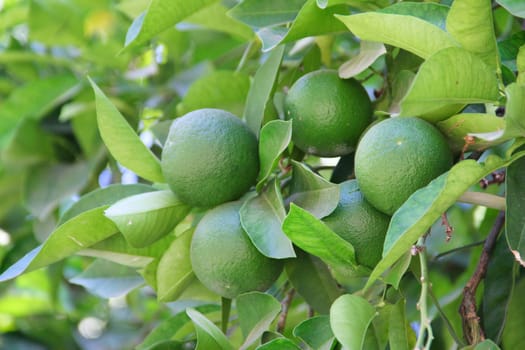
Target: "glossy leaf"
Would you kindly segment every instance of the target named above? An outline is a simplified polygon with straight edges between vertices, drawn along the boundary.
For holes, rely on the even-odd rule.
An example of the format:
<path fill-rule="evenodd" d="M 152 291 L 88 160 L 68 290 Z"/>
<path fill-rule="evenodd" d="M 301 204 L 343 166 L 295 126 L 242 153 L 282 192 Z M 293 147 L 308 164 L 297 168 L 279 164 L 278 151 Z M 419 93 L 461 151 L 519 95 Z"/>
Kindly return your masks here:
<path fill-rule="evenodd" d="M 281 311 L 281 304 L 275 298 L 268 294 L 257 292 L 251 292 L 239 295 L 236 299 L 236 304 L 240 326 L 245 339 L 240 349 L 246 349 L 256 341 L 268 329 L 273 321 Z"/>
<path fill-rule="evenodd" d="M 69 280 L 70 282 L 84 287 L 91 293 L 104 298 L 111 298 L 123 296 L 144 283 L 143 278 L 137 273 L 135 269 L 126 266 L 103 260 L 95 260 L 92 264 L 87 267 L 83 272 Z"/>
<path fill-rule="evenodd" d="M 320 258 L 328 264 L 336 267 L 349 268 L 356 266 L 354 249 L 352 245 L 335 233 L 324 223 L 305 210 L 292 203 L 290 207 L 290 210 L 283 223 L 283 230 L 293 243 L 305 251 Z"/>
<path fill-rule="evenodd" d="M 94 82 L 89 80 L 95 93 L 97 115 L 97 119 L 100 133 L 103 140 L 108 149 L 118 162 L 142 177 L 153 182 L 164 182 L 159 160 L 142 142 L 139 137 L 117 109 Z"/>
<path fill-rule="evenodd" d="M 438 27 L 426 21 L 416 17 L 405 15 L 401 15 L 375 12 L 369 12 L 347 16 L 335 16 L 340 20 L 357 36 L 362 40 L 377 42 L 381 42 L 390 45 L 396 46 L 413 53 L 423 58 L 428 58 L 437 52 L 445 48 L 457 46 L 457 44 L 450 35 Z"/>
<path fill-rule="evenodd" d="M 514 83 L 506 87 L 507 102 L 505 112 L 506 127 L 502 136 L 502 138 L 521 136 L 525 136 L 525 85 Z"/>
<path fill-rule="evenodd" d="M 200 78 L 193 82 L 186 93 L 181 103 L 177 107 L 177 115 L 183 115 L 191 111 L 203 108 L 216 108 L 226 110 L 236 115 L 240 116 L 243 110 L 250 86 L 249 76 L 243 73 L 231 71 L 215 71 Z"/>
<path fill-rule="evenodd" d="M 89 173 L 90 165 L 82 161 L 72 165 L 66 164 L 46 164 L 33 169 L 28 175 L 26 181 L 24 198 L 25 204 L 30 213 L 39 219 L 43 219 L 49 215 L 58 205 L 61 201 L 66 199 L 77 193 L 86 185 L 87 181 L 86 173 Z"/>
<path fill-rule="evenodd" d="M 296 326 L 293 331 L 293 335 L 301 339 L 311 348 L 317 350 L 329 350 L 332 348 L 332 344 L 335 338 L 330 326 L 330 318 L 326 315 L 321 316 L 317 316 L 307 319 Z"/>
<path fill-rule="evenodd" d="M 509 246 L 516 260 L 523 266 L 525 266 L 525 218 L 523 215 L 525 208 L 525 189 L 523 185 L 525 178 L 525 157 L 517 160 L 508 167 L 506 175 L 506 187 L 507 191 L 506 200 L 506 219 L 505 221 L 506 235 Z"/>
<path fill-rule="evenodd" d="M 405 253 L 410 250 L 412 246 L 451 205 L 471 186 L 478 183 L 485 176 L 500 168 L 507 166 L 515 160 L 524 155 L 525 152 L 518 152 L 510 159 L 506 160 L 494 155 L 490 155 L 482 162 L 478 163 L 473 160 L 465 160 L 458 163 L 446 173 L 438 177 L 425 187 L 420 189 L 410 196 L 408 200 L 393 215 L 385 240 L 382 260 L 377 264 L 370 277 L 365 288 L 370 286 L 376 280 Z"/>
<path fill-rule="evenodd" d="M 462 150 L 465 145 L 465 139 L 468 135 L 475 136 L 479 134 L 494 133 L 500 134 L 505 129 L 505 120 L 502 118 L 491 114 L 479 113 L 461 113 L 437 123 L 436 125 L 440 130 L 449 140 L 449 142 L 454 150 L 458 151 Z M 482 150 L 502 142 L 501 140 L 485 140 L 482 138 L 477 138 L 474 144 L 469 145 L 468 150 Z"/>
<path fill-rule="evenodd" d="M 304 4 L 306 0 L 293 0 L 284 2 L 277 0 L 264 1 L 248 0 L 240 3 L 230 10 L 229 13 L 232 17 L 236 18 L 252 27 L 259 28 L 284 24 L 291 22 L 295 19 L 299 11 Z"/>
<path fill-rule="evenodd" d="M 167 302 L 176 300 L 186 288 L 195 278 L 192 269 L 190 258 L 190 251 L 191 241 L 193 234 L 193 229 L 189 229 L 176 238 L 162 256 L 157 267 L 157 297 L 159 301 Z"/>
<path fill-rule="evenodd" d="M 186 312 L 182 311 L 160 323 L 158 326 L 149 333 L 141 344 L 137 346 L 136 350 L 152 350 L 171 341 L 176 341 L 174 338 L 178 331 L 191 321 Z M 203 314 L 220 311 L 220 306 L 212 304 L 205 304 L 200 306 L 195 307 L 195 309 Z"/>
<path fill-rule="evenodd" d="M 524 3 L 520 0 L 497 0 L 496 2 L 506 9 L 513 15 L 518 17 L 525 18 L 525 3 Z"/>
<path fill-rule="evenodd" d="M 191 208 L 187 205 L 183 203 L 169 190 L 165 190 L 138 194 L 120 200 L 111 206 L 106 210 L 105 215 L 114 222 L 130 244 L 137 247 L 144 247 L 156 241 L 173 230 L 178 223 L 185 218 Z"/>
<path fill-rule="evenodd" d="M 444 30 L 446 26 L 446 19 L 449 11 L 449 7 L 445 5 L 431 2 L 425 2 L 421 3 L 417 2 L 399 2 L 380 10 L 377 12 L 392 14 L 413 16 L 426 21 Z"/>
<path fill-rule="evenodd" d="M 276 338 L 256 348 L 256 350 L 301 350 L 301 348 L 297 346 L 294 342 L 286 338 Z"/>
<path fill-rule="evenodd" d="M 25 272 L 31 271 L 52 264 L 91 246 L 119 232 L 111 220 L 107 219 L 103 214 L 106 207 L 100 207 L 89 210 L 79 215 L 60 226 L 51 234 L 45 242 L 28 253 L 14 264 L 0 274 L 0 282 L 14 278 Z"/>
<path fill-rule="evenodd" d="M 214 324 L 201 313 L 192 308 L 187 308 L 186 313 L 193 322 L 197 333 L 197 343 L 196 350 L 218 349 L 227 350 L 232 350 L 234 349 L 226 337 L 216 325 Z"/>
<path fill-rule="evenodd" d="M 245 108 L 243 113 L 243 117 L 247 124 L 254 133 L 258 136 L 264 116 L 264 113 L 277 78 L 284 53 L 284 44 L 271 50 L 266 59 L 257 70 L 254 77 L 249 91 L 247 97 Z M 260 155 L 266 154 L 266 144 L 263 144 L 263 135 L 261 130 L 261 137 Z M 260 176 L 265 175 L 268 169 L 262 170 L 264 165 L 268 165 L 267 160 L 263 161 L 261 157 L 261 167 Z M 267 132 L 271 135 L 280 131 Z M 271 136 L 273 140 L 275 136 Z M 271 130 L 275 127 L 270 127 Z M 264 136 L 266 138 L 271 137 Z"/>
<path fill-rule="evenodd" d="M 492 2 L 488 0 L 481 1 L 477 0 L 457 0 L 452 3 L 447 19 L 446 26 L 448 32 L 460 43 L 462 47 L 477 55 L 495 72 L 499 69 L 499 58 L 493 21 L 492 6 Z"/>
<path fill-rule="evenodd" d="M 286 261 L 285 266 L 286 274 L 290 282 L 296 290 L 317 313 L 324 314 L 329 314 L 330 307 L 334 300 L 341 295 L 341 290 L 332 276 L 328 267 L 318 258 L 299 250 L 297 254 L 297 258 Z"/>
<path fill-rule="evenodd" d="M 387 52 L 383 44 L 381 43 L 366 41 L 361 41 L 360 46 L 360 51 L 358 55 L 352 58 L 348 61 L 344 63 L 340 66 L 338 71 L 340 77 L 345 79 L 354 77 L 364 71 L 369 67 L 381 56 Z"/>
<path fill-rule="evenodd" d="M 496 103 L 499 97 L 498 84 L 494 73 L 479 57 L 461 48 L 452 47 L 440 51 L 425 61 L 421 66 L 407 94 L 401 102 L 401 116 L 419 116 L 433 122 L 442 120 L 450 116 L 448 110 L 443 113 L 443 109 L 452 106 L 459 106 L 471 103 Z"/>
<path fill-rule="evenodd" d="M 295 253 L 291 242 L 281 229 L 282 223 L 286 215 L 281 195 L 276 181 L 272 181 L 268 186 L 267 190 L 258 195 L 247 200 L 240 209 L 240 218 L 242 226 L 248 235 L 253 244 L 262 254 L 271 258 L 279 259 L 295 257 Z"/>
<path fill-rule="evenodd" d="M 269 177 L 276 166 L 280 155 L 288 146 L 291 140 L 292 129 L 292 125 L 291 121 L 274 120 L 269 122 L 262 128 L 260 136 L 259 145 L 260 173 L 258 177 L 257 190 L 260 191 L 265 182 Z"/>
<path fill-rule="evenodd" d="M 365 299 L 359 296 L 346 294 L 339 297 L 333 304 L 330 311 L 330 324 L 333 332 L 338 341 L 347 349 L 352 350 L 361 350 L 363 346 L 366 333 L 369 326 L 376 314 L 374 307 Z"/>
<path fill-rule="evenodd" d="M 63 213 L 59 221 L 59 225 L 84 212 L 91 209 L 102 206 L 110 205 L 124 198 L 134 195 L 147 192 L 155 191 L 155 188 L 144 184 L 129 184 L 125 185 L 119 184 L 115 184 L 104 188 L 100 188 L 92 191 L 83 196 Z"/>
<path fill-rule="evenodd" d="M 296 161 L 292 161 L 293 171 L 293 176 L 291 186 L 291 193 L 289 201 L 308 211 L 317 218 L 322 218 L 330 214 L 337 206 L 339 199 L 339 186 L 329 182 L 320 176 L 314 173 L 305 165 Z"/>
<path fill-rule="evenodd" d="M 189 2 L 182 0 L 152 0 L 145 12 L 135 19 L 128 30 L 126 35 L 125 46 L 137 46 L 144 43 L 163 31 L 173 26 L 182 20 L 216 1 L 217 0 L 197 0 Z"/>

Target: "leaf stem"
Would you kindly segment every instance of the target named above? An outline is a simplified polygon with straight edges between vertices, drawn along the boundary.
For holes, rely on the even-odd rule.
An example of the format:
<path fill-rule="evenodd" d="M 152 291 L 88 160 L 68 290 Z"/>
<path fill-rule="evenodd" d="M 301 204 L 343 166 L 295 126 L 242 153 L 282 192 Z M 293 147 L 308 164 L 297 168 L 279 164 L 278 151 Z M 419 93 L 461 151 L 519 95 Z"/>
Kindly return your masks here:
<path fill-rule="evenodd" d="M 291 288 L 288 292 L 284 298 L 281 303 L 282 307 L 282 310 L 278 320 L 277 327 L 277 332 L 282 333 L 283 333 L 284 329 L 285 329 L 286 321 L 290 305 L 292 301 L 295 294 L 295 289 Z"/>
<path fill-rule="evenodd" d="M 224 334 L 228 333 L 227 332 L 230 314 L 231 308 L 231 304 L 232 300 L 231 299 L 222 297 L 221 300 L 221 328 Z"/>
<path fill-rule="evenodd" d="M 426 252 L 423 245 L 424 243 L 425 237 L 423 237 L 418 240 L 418 245 L 424 248 L 419 250 L 418 249 L 421 273 L 420 279 L 421 285 L 421 294 L 418 303 L 418 307 L 420 311 L 420 326 L 415 347 L 416 350 L 422 350 L 424 349 L 429 350 L 433 339 L 433 334 L 428 313 L 428 294 L 430 286 Z"/>
<path fill-rule="evenodd" d="M 479 205 L 499 210 L 505 210 L 506 205 L 505 202 L 505 198 L 500 196 L 482 192 L 466 192 L 456 201 L 467 203 Z"/>

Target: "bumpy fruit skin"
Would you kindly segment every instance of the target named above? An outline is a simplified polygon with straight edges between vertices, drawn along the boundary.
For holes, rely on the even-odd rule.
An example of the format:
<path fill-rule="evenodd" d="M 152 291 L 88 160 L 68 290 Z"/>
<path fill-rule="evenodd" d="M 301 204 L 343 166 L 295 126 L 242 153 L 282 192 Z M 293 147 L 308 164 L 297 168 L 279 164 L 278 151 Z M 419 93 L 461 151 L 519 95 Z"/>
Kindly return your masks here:
<path fill-rule="evenodd" d="M 360 189 L 368 201 L 379 210 L 391 216 L 417 189 L 425 186 L 432 180 L 446 171 L 451 167 L 453 160 L 452 154 L 444 137 L 434 126 L 418 118 L 404 118 L 398 117 L 385 120 L 371 127 L 363 136 L 357 148 L 355 159 L 355 173 Z"/>
<path fill-rule="evenodd" d="M 384 240 L 390 221 L 390 217 L 379 211 L 366 201 L 363 195 L 358 189 L 357 184 L 355 180 L 350 180 L 340 184 L 340 199 L 337 207 L 331 214 L 322 220 L 336 233 L 351 244 L 355 250 L 357 264 L 373 269 L 380 260 L 382 255 Z"/>
<path fill-rule="evenodd" d="M 191 243 L 190 254 L 193 270 L 198 279 L 210 290 L 226 298 L 234 298 L 242 293 L 250 291 L 264 291 L 272 285 L 281 273 L 283 266 L 282 261 L 269 258 L 261 254 L 252 243 L 240 223 L 239 211 L 241 204 L 237 202 L 231 202 L 220 205 L 206 213 L 197 226 Z"/>
<path fill-rule="evenodd" d="M 259 170 L 258 145 L 256 137 L 240 119 L 226 111 L 215 109 L 201 109 L 189 113 L 179 118 L 175 119 L 171 126 L 162 154 L 161 167 L 167 183 L 183 202 L 195 207 L 211 207 L 222 203 L 240 198 L 255 182 Z"/>
<path fill-rule="evenodd" d="M 285 103 L 286 117 L 292 120 L 292 139 L 295 145 L 306 153 L 327 157 L 339 156 L 347 154 L 353 151 L 361 134 L 370 123 L 373 111 L 371 102 L 365 89 L 354 79 L 343 80 L 338 77 L 338 72 L 331 70 L 319 70 L 305 75 L 295 82 L 286 96 Z"/>

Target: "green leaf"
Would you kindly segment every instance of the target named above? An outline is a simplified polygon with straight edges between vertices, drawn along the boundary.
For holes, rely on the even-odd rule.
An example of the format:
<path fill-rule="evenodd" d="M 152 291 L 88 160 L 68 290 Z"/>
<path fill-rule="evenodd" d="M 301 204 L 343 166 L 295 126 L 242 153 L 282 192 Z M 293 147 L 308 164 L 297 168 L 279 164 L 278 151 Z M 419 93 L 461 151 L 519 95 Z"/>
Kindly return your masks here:
<path fill-rule="evenodd" d="M 243 113 L 243 117 L 250 129 L 257 135 L 259 135 L 259 130 L 264 117 L 264 113 L 277 78 L 284 53 L 284 44 L 271 50 L 266 59 L 259 67 L 255 75 L 247 97 L 245 108 Z M 261 133 L 261 144 L 260 151 L 261 155 L 265 148 L 262 143 L 262 139 L 263 135 Z M 261 159 L 261 165 L 265 164 Z M 266 174 L 261 170 L 261 174 Z M 274 130 L 272 133 L 279 132 Z M 272 131 L 275 128 L 271 127 Z"/>
<path fill-rule="evenodd" d="M 185 311 L 183 311 L 163 321 L 149 333 L 141 344 L 137 346 L 136 350 L 150 350 L 157 349 L 157 346 L 161 346 L 161 344 L 165 344 L 176 340 L 175 336 L 179 330 L 183 328 L 190 320 Z M 205 304 L 194 308 L 196 310 L 204 314 L 220 311 L 220 306 L 212 304 Z"/>
<path fill-rule="evenodd" d="M 155 191 L 156 189 L 148 185 L 142 184 L 114 184 L 107 187 L 96 189 L 83 196 L 63 213 L 59 221 L 59 225 L 84 212 L 91 209 L 102 206 L 110 205 L 121 199 L 134 195 L 147 192 Z"/>
<path fill-rule="evenodd" d="M 501 138 L 509 138 L 519 136 L 525 136 L 525 85 L 514 83 L 506 87 L 507 103 L 505 107 L 505 115 L 506 127 Z"/>
<path fill-rule="evenodd" d="M 242 226 L 248 235 L 253 244 L 262 254 L 271 258 L 279 259 L 295 257 L 295 253 L 291 242 L 281 229 L 282 223 L 286 215 L 278 185 L 276 181 L 272 181 L 268 186 L 267 190 L 258 195 L 247 200 L 240 209 L 240 217 Z"/>
<path fill-rule="evenodd" d="M 505 231 L 508 243 L 512 253 L 517 261 L 523 266 L 525 266 L 525 219 L 523 215 L 525 208 L 525 189 L 523 185 L 525 178 L 525 158 L 520 158 L 514 162 L 508 167 L 506 175 L 506 208 Z"/>
<path fill-rule="evenodd" d="M 79 192 L 86 184 L 88 179 L 85 175 L 89 173 L 90 165 L 82 161 L 75 164 L 46 164 L 35 168 L 29 172 L 26 181 L 24 198 L 25 204 L 30 213 L 41 220 L 48 216 L 57 206 L 61 201 Z"/>
<path fill-rule="evenodd" d="M 135 269 L 129 267 L 104 260 L 96 260 L 82 272 L 69 280 L 70 282 L 84 287 L 91 293 L 104 298 L 112 298 L 125 295 L 131 291 L 144 283 L 143 278 L 137 273 Z"/>
<path fill-rule="evenodd" d="M 461 113 L 439 122 L 436 125 L 440 130 L 448 139 L 451 146 L 455 151 L 461 151 L 465 145 L 465 137 L 469 135 L 474 136 L 483 135 L 488 133 L 500 135 L 503 131 L 506 125 L 504 118 L 498 117 L 492 114 L 478 113 Z M 468 150 L 483 150 L 491 146 L 501 143 L 503 140 L 486 140 L 483 138 L 477 138 L 474 144 L 468 146 Z"/>
<path fill-rule="evenodd" d="M 500 350 L 500 347 L 490 339 L 486 339 L 478 344 L 463 348 L 464 349 L 483 350 Z"/>
<path fill-rule="evenodd" d="M 291 140 L 292 128 L 292 121 L 273 120 L 269 122 L 262 128 L 259 141 L 259 150 L 260 168 L 257 186 L 257 191 L 259 192 L 267 179 L 268 179 L 276 166 L 280 155 L 288 146 Z"/>
<path fill-rule="evenodd" d="M 339 186 L 330 182 L 318 175 L 314 173 L 305 165 L 296 161 L 292 161 L 293 171 L 293 176 L 291 185 L 289 201 L 308 211 L 317 218 L 321 218 L 330 214 L 337 206 L 339 199 Z"/>
<path fill-rule="evenodd" d="M 516 264 L 507 244 L 506 235 L 501 234 L 491 254 L 484 281 L 482 303 L 483 327 L 486 337 L 500 343 L 502 333 L 504 329 L 505 321 L 508 311 L 510 299 L 514 292 L 515 282 L 515 276 L 514 272 Z M 515 187 L 508 190 L 514 191 Z M 509 168 L 515 166 L 511 165 Z"/>
<path fill-rule="evenodd" d="M 339 297 L 333 304 L 330 311 L 330 322 L 332 330 L 335 336 L 345 349 L 352 350 L 361 350 L 364 343 L 366 332 L 369 326 L 376 314 L 374 307 L 365 299 L 356 295 L 346 294 Z"/>
<path fill-rule="evenodd" d="M 383 258 L 374 269 L 365 287 L 370 287 L 374 281 L 403 255 L 410 250 L 412 246 L 451 205 L 471 186 L 478 183 L 482 178 L 496 170 L 506 166 L 525 154 L 521 153 L 516 154 L 510 159 L 503 159 L 495 155 L 490 155 L 482 162 L 478 163 L 473 160 L 464 160 L 453 166 L 450 171 L 441 175 L 425 187 L 420 189 L 411 195 L 407 201 L 394 213 L 385 240 L 383 254 Z"/>
<path fill-rule="evenodd" d="M 25 272 L 31 271 L 51 264 L 65 258 L 91 246 L 115 234 L 118 230 L 111 220 L 107 219 L 104 215 L 105 206 L 89 210 L 77 216 L 58 227 L 48 238 L 45 242 L 28 253 L 0 275 L 0 282 L 14 278 Z"/>
<path fill-rule="evenodd" d="M 506 9 L 508 11 L 514 16 L 518 17 L 525 18 L 525 3 L 522 2 L 524 1 L 518 0 L 496 0 L 496 2 Z"/>
<path fill-rule="evenodd" d="M 221 332 L 219 328 L 199 312 L 192 308 L 187 308 L 186 313 L 193 322 L 195 326 L 197 334 L 197 343 L 196 350 L 220 349 L 225 350 L 233 350 L 234 348 L 229 342 L 225 335 Z"/>
<path fill-rule="evenodd" d="M 236 115 L 241 115 L 250 87 L 250 83 L 249 76 L 241 72 L 227 71 L 215 71 L 196 80 L 189 88 L 181 103 L 177 107 L 177 114 L 180 116 L 194 110 L 205 108 L 216 108 L 226 110 Z"/>
<path fill-rule="evenodd" d="M 406 314 L 406 299 L 401 299 L 394 305 L 392 305 L 392 309 L 390 311 L 388 326 L 389 348 L 392 350 L 407 350 L 412 348 L 409 339 L 409 333 L 413 332 L 409 325 L 407 321 Z"/>
<path fill-rule="evenodd" d="M 301 348 L 297 346 L 294 342 L 289 339 L 285 338 L 277 338 L 257 347 L 256 350 L 301 350 Z"/>
<path fill-rule="evenodd" d="M 523 296 L 525 293 L 525 279 L 522 278 L 517 284 L 513 295 L 512 296 L 508 309 L 508 313 L 506 319 L 506 323 L 503 334 L 502 341 L 502 349 L 519 349 L 525 342 L 525 332 L 523 332 L 523 324 L 525 324 L 525 305 L 523 302 Z"/>
<path fill-rule="evenodd" d="M 428 2 L 421 3 L 415 2 L 399 2 L 380 10 L 377 12 L 392 14 L 413 16 L 428 22 L 444 30 L 446 26 L 446 20 L 449 10 L 448 6 L 436 3 Z"/>
<path fill-rule="evenodd" d="M 256 341 L 270 326 L 273 321 L 281 311 L 281 304 L 272 296 L 264 293 L 256 292 L 240 294 L 236 299 L 236 304 L 240 326 L 245 339 L 245 340 L 240 349 L 246 349 Z"/>
<path fill-rule="evenodd" d="M 192 269 L 190 258 L 190 252 L 191 240 L 193 236 L 193 229 L 189 229 L 176 238 L 171 244 L 169 248 L 165 251 L 157 267 L 157 297 L 159 301 L 167 302 L 176 300 L 186 288 L 195 278 Z"/>
<path fill-rule="evenodd" d="M 516 57 L 516 67 L 518 76 L 516 81 L 520 84 L 524 84 L 525 82 L 525 44 L 524 44 L 520 46 L 518 53 Z"/>
<path fill-rule="evenodd" d="M 328 315 L 324 315 L 320 316 L 317 316 L 307 319 L 296 326 L 293 331 L 293 335 L 301 339 L 311 348 L 317 350 L 329 350 L 332 348 L 332 344 L 335 338 L 330 326 L 330 319 Z"/>
<path fill-rule="evenodd" d="M 413 53 L 423 58 L 428 58 L 437 52 L 445 48 L 457 46 L 457 44 L 450 35 L 438 27 L 422 19 L 413 16 L 383 13 L 368 12 L 349 16 L 335 16 L 340 20 L 357 36 L 362 40 L 377 42 L 381 42 L 386 44 L 396 46 Z"/>
<path fill-rule="evenodd" d="M 144 247 L 156 241 L 173 230 L 178 223 L 183 220 L 192 208 L 183 203 L 169 190 L 164 190 L 137 194 L 120 200 L 106 210 L 105 215 L 113 221 L 131 245 L 137 247 Z"/>
<path fill-rule="evenodd" d="M 142 142 L 137 134 L 127 122 L 117 109 L 93 81 L 89 79 L 95 94 L 98 126 L 102 139 L 110 152 L 118 162 L 138 175 L 153 182 L 164 182 L 159 160 Z"/>
<path fill-rule="evenodd" d="M 492 9 L 492 2 L 488 0 L 481 1 L 477 0 L 455 0 L 452 4 L 447 18 L 446 27 L 448 32 L 460 43 L 462 47 L 479 56 L 494 73 L 499 69 L 499 57 L 494 28 Z"/>
<path fill-rule="evenodd" d="M 293 243 L 305 251 L 320 258 L 328 264 L 335 267 L 350 268 L 356 266 L 354 249 L 352 245 L 335 233 L 324 223 L 305 210 L 292 203 L 290 207 L 290 210 L 283 223 L 283 230 Z"/>
<path fill-rule="evenodd" d="M 228 33 L 242 40 L 251 40 L 254 36 L 254 34 L 250 27 L 239 21 L 227 15 L 228 8 L 224 6 L 221 2 L 217 2 L 200 10 L 189 17 L 184 22 L 198 25 L 212 30 Z"/>
<path fill-rule="evenodd" d="M 161 32 L 173 26 L 187 17 L 206 7 L 217 1 L 215 0 L 193 0 L 189 2 L 182 0 L 152 0 L 149 5 L 146 11 L 134 20 L 129 29 L 126 35 L 125 46 L 127 47 L 140 45 L 146 42 Z"/>
<path fill-rule="evenodd" d="M 301 250 L 298 250 L 296 259 L 291 259 L 285 262 L 285 270 L 290 282 L 296 290 L 317 313 L 324 314 L 329 314 L 330 307 L 335 300 L 341 295 L 341 290 L 335 280 L 333 279 L 329 269 L 320 259 L 312 255 L 306 253 Z"/>
<path fill-rule="evenodd" d="M 351 78 L 363 72 L 369 67 L 381 56 L 387 52 L 383 44 L 381 43 L 366 41 L 360 41 L 360 51 L 358 55 L 353 57 L 348 61 L 344 63 L 340 66 L 338 71 L 340 77 L 344 79 Z"/>
<path fill-rule="evenodd" d="M 284 2 L 277 0 L 260 1 L 252 0 L 246 0 L 237 5 L 229 11 L 229 15 L 247 24 L 252 27 L 259 28 L 284 24 L 291 22 L 296 18 L 297 14 L 306 1 L 307 0 L 293 0 Z"/>
<path fill-rule="evenodd" d="M 434 122 L 442 120 L 450 116 L 449 111 L 442 112 L 444 108 L 460 106 L 471 103 L 497 103 L 499 97 L 498 84 L 495 74 L 479 57 L 461 48 L 451 47 L 438 52 L 426 60 L 421 66 L 407 94 L 401 102 L 401 115 L 406 116 L 419 116 L 424 119 Z"/>

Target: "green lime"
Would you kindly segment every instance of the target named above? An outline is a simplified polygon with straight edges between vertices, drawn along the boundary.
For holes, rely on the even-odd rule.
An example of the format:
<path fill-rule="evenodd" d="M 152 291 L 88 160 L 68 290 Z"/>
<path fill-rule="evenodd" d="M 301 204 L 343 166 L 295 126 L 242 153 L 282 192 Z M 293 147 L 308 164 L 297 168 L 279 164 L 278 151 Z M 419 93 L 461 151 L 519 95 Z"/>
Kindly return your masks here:
<path fill-rule="evenodd" d="M 418 118 L 404 118 L 398 117 L 385 120 L 371 127 L 363 136 L 357 148 L 355 159 L 355 173 L 360 189 L 368 201 L 379 210 L 391 216 L 417 189 L 425 186 L 432 180 L 449 169 L 453 161 L 452 154 L 444 137 L 434 126 Z"/>
<path fill-rule="evenodd" d="M 331 214 L 322 220 L 336 233 L 354 246 L 357 264 L 373 269 L 380 260 L 382 255 L 384 241 L 390 220 L 390 217 L 379 211 L 366 201 L 363 195 L 359 190 L 355 179 L 340 183 L 340 199 L 337 207 Z"/>
<path fill-rule="evenodd" d="M 371 102 L 365 89 L 354 79 L 343 80 L 339 78 L 337 71 L 331 70 L 319 70 L 305 75 L 295 82 L 288 92 L 285 101 L 286 118 L 292 119 L 292 139 L 295 145 L 306 153 L 328 157 L 345 155 L 353 151 L 361 134 L 370 123 L 373 111 Z"/>
<path fill-rule="evenodd" d="M 237 117 L 226 111 L 215 109 L 201 109 L 189 113 L 179 118 L 175 119 L 171 126 L 162 154 L 161 166 L 166 182 L 182 201 L 190 205 L 198 207 L 211 207 L 222 203 L 240 198 L 255 182 L 259 170 L 258 145 L 256 137 L 244 123 Z"/>
<path fill-rule="evenodd" d="M 210 290 L 226 298 L 233 298 L 242 293 L 250 291 L 264 291 L 272 285 L 281 273 L 283 266 L 282 261 L 269 258 L 261 254 L 253 244 L 241 226 L 239 214 L 241 202 L 229 202 L 218 206 L 206 213 L 197 226 L 192 240 L 190 253 L 193 270 L 198 279 Z"/>

